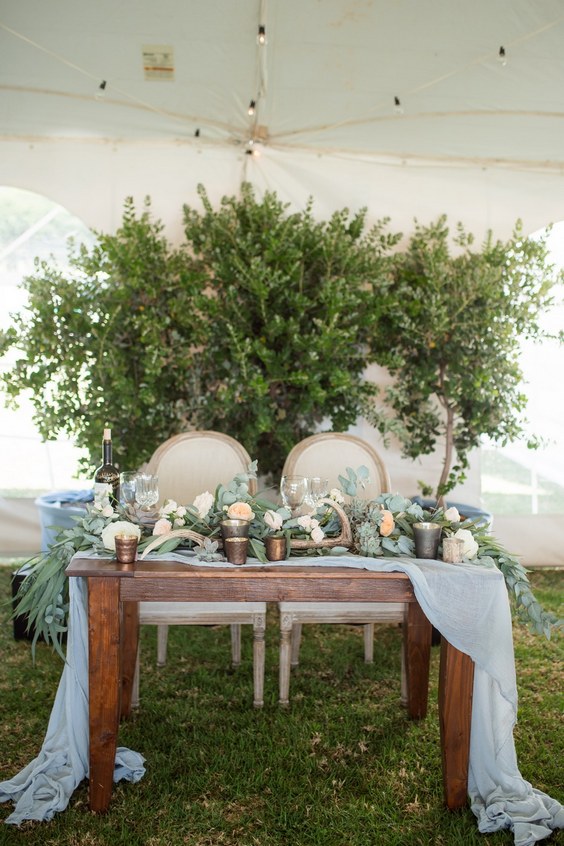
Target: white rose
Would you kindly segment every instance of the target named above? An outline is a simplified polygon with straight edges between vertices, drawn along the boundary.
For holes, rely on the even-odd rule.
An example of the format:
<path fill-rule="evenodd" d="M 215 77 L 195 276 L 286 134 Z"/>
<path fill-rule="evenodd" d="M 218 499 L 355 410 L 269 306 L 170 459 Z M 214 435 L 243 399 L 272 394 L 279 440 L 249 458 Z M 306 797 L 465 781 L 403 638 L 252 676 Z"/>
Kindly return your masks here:
<path fill-rule="evenodd" d="M 208 491 L 205 492 L 197 496 L 193 502 L 193 504 L 197 511 L 200 518 L 203 519 L 207 516 L 214 503 L 214 496 Z"/>
<path fill-rule="evenodd" d="M 311 533 L 311 538 L 314 542 L 319 543 L 321 542 L 325 535 L 324 531 L 318 526 L 313 529 Z"/>
<path fill-rule="evenodd" d="M 168 499 L 161 508 L 159 513 L 163 516 L 166 516 L 177 509 L 177 503 L 173 500 Z"/>
<path fill-rule="evenodd" d="M 319 521 L 317 520 L 318 519 L 312 518 L 310 520 L 310 527 L 312 530 L 318 527 L 319 525 Z"/>
<path fill-rule="evenodd" d="M 178 517 L 174 519 L 174 527 L 177 528 L 182 528 L 185 524 L 183 519 Z"/>
<path fill-rule="evenodd" d="M 299 526 L 307 530 L 311 528 L 312 521 L 310 515 L 303 515 L 298 517 L 297 521 Z"/>
<path fill-rule="evenodd" d="M 164 535 L 168 534 L 172 529 L 172 524 L 169 520 L 165 518 L 160 518 L 155 524 L 153 531 L 153 535 L 157 536 Z"/>
<path fill-rule="evenodd" d="M 272 510 L 267 510 L 264 515 L 264 521 L 267 526 L 274 531 L 280 530 L 282 526 L 283 521 L 281 515 L 276 512 Z"/>
<path fill-rule="evenodd" d="M 345 501 L 344 497 L 340 490 L 336 488 L 332 488 L 329 493 L 329 497 L 339 504 L 343 504 Z"/>
<path fill-rule="evenodd" d="M 474 538 L 471 531 L 467 529 L 458 529 L 454 535 L 454 537 L 459 538 L 463 541 L 463 557 L 466 558 L 471 559 L 475 557 L 478 551 L 478 544 Z"/>
<path fill-rule="evenodd" d="M 460 515 L 457 508 L 451 505 L 444 513 L 444 519 L 452 523 L 456 523 L 460 522 Z"/>
<path fill-rule="evenodd" d="M 185 516 L 187 512 L 186 508 L 183 506 L 179 506 L 176 510 L 176 514 L 179 518 Z"/>
<path fill-rule="evenodd" d="M 106 549 L 113 551 L 115 551 L 115 536 L 119 534 L 125 535 L 129 537 L 135 537 L 139 540 L 141 535 L 141 531 L 140 527 L 129 522 L 125 521 L 117 521 L 105 527 L 101 534 L 102 540 Z"/>
<path fill-rule="evenodd" d="M 104 506 L 101 510 L 101 515 L 106 518 L 112 517 L 114 513 L 113 507 L 108 502 L 108 504 Z"/>

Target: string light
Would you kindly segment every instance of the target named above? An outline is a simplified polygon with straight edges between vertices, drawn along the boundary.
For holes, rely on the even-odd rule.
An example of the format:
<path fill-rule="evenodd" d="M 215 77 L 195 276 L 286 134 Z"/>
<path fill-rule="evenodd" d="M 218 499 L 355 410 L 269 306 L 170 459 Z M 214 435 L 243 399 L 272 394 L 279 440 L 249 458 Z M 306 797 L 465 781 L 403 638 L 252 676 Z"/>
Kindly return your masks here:
<path fill-rule="evenodd" d="M 95 99 L 100 100 L 102 100 L 105 96 L 105 92 L 107 84 L 107 80 L 101 80 L 103 81 L 99 84 L 98 89 L 95 95 Z"/>
<path fill-rule="evenodd" d="M 256 101 L 253 99 L 251 99 L 248 109 L 248 115 L 252 117 L 255 113 L 256 107 Z"/>
<path fill-rule="evenodd" d="M 245 151 L 246 155 L 257 157 L 261 156 L 260 155 L 260 151 L 257 147 L 255 143 L 255 138 L 250 138 L 247 143 L 247 147 Z"/>
<path fill-rule="evenodd" d="M 500 46 L 498 56 L 498 60 L 501 65 L 501 66 L 505 66 L 507 63 L 507 58 L 505 48 L 502 46 Z"/>
<path fill-rule="evenodd" d="M 395 96 L 394 97 L 394 113 L 399 114 L 403 114 L 404 110 L 401 104 L 399 97 Z"/>
<path fill-rule="evenodd" d="M 259 25 L 257 38 L 257 42 L 261 47 L 267 43 L 266 36 L 266 29 L 264 25 Z"/>

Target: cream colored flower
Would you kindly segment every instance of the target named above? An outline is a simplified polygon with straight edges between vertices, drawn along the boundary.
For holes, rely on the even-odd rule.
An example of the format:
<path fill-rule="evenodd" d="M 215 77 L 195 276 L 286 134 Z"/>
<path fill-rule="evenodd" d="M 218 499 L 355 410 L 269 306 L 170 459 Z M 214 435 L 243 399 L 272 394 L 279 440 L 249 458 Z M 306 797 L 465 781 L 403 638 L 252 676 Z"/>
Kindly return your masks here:
<path fill-rule="evenodd" d="M 245 502 L 238 501 L 229 506 L 227 514 L 230 519 L 252 520 L 255 516 L 249 504 Z"/>
<path fill-rule="evenodd" d="M 463 540 L 463 554 L 464 558 L 472 559 L 477 555 L 479 547 L 470 530 L 466 529 L 458 529 L 454 535 L 455 538 L 459 538 Z"/>
<path fill-rule="evenodd" d="M 153 535 L 157 536 L 164 535 L 168 534 L 172 529 L 172 524 L 169 519 L 164 518 L 160 518 L 155 524 L 153 531 Z"/>
<path fill-rule="evenodd" d="M 111 504 L 107 503 L 101 510 L 101 515 L 106 518 L 110 518 L 114 514 L 114 510 Z"/>
<path fill-rule="evenodd" d="M 130 537 L 136 537 L 139 541 L 141 534 L 141 530 L 139 526 L 126 521 L 116 521 L 105 527 L 101 534 L 102 540 L 106 549 L 113 551 L 115 551 L 115 536 L 121 534 Z"/>
<path fill-rule="evenodd" d="M 267 510 L 264 515 L 264 522 L 271 530 L 276 531 L 280 530 L 282 526 L 283 520 L 280 514 L 279 514 L 273 510 Z"/>
<path fill-rule="evenodd" d="M 312 520 L 311 516 L 306 514 L 307 515 L 302 515 L 298 517 L 297 521 L 298 525 L 306 530 L 310 530 L 312 527 Z"/>
<path fill-rule="evenodd" d="M 183 506 L 178 506 L 176 510 L 176 516 L 180 518 L 185 516 L 187 512 L 187 509 Z"/>
<path fill-rule="evenodd" d="M 380 536 L 387 537 L 394 531 L 395 524 L 392 513 L 388 510 L 382 510 L 382 520 L 379 529 Z"/>
<path fill-rule="evenodd" d="M 311 538 L 315 543 L 320 543 L 325 536 L 324 531 L 318 526 L 311 531 Z"/>
<path fill-rule="evenodd" d="M 165 517 L 177 510 L 178 506 L 174 500 L 168 499 L 161 508 L 159 512 L 161 516 Z"/>
<path fill-rule="evenodd" d="M 205 492 L 197 496 L 193 502 L 193 504 L 197 511 L 200 518 L 203 519 L 207 516 L 214 503 L 214 496 L 208 491 Z"/>
<path fill-rule="evenodd" d="M 339 504 L 343 504 L 345 501 L 344 497 L 341 491 L 337 488 L 332 488 L 329 493 L 329 497 Z"/>
<path fill-rule="evenodd" d="M 456 523 L 460 522 L 460 515 L 457 508 L 452 506 L 445 510 L 444 515 L 444 519 L 452 523 Z"/>

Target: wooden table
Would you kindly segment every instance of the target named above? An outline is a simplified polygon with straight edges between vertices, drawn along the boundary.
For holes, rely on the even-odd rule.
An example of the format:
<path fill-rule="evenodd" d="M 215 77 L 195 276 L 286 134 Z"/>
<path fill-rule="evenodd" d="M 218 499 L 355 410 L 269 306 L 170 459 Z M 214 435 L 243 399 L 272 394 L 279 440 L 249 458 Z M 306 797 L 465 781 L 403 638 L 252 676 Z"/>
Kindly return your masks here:
<path fill-rule="evenodd" d="M 404 646 L 407 683 L 407 708 L 409 716 L 415 720 L 425 717 L 427 709 L 430 648 L 432 628 L 416 600 L 409 578 L 403 573 L 378 573 L 358 569 L 310 566 L 301 562 L 295 565 L 253 568 L 213 568 L 159 560 L 137 562 L 133 565 L 120 565 L 115 560 L 75 558 L 66 570 L 68 577 L 84 577 L 88 581 L 90 809 L 96 812 L 106 811 L 110 804 L 119 720 L 130 715 L 132 686 L 139 634 L 138 601 L 376 601 L 405 602 Z M 439 683 L 439 704 L 444 796 L 448 809 L 455 809 L 466 805 L 473 675 L 474 665 L 470 658 L 453 647 L 442 638 Z"/>

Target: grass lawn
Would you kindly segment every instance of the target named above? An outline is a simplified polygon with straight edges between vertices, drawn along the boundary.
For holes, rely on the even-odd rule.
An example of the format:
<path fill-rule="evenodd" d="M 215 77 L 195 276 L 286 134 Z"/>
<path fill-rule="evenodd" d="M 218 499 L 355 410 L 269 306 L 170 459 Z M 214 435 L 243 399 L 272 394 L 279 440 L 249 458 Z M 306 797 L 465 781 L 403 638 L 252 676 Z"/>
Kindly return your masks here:
<path fill-rule="evenodd" d="M 276 612 L 269 610 L 264 709 L 255 712 L 252 707 L 251 631 L 243 629 L 243 663 L 235 673 L 229 669 L 229 628 L 175 627 L 170 632 L 168 666 L 156 668 L 156 627 L 142 629 L 141 708 L 131 720 L 121 726 L 119 742 L 144 754 L 148 771 L 139 784 L 117 784 L 108 814 L 97 817 L 88 810 L 86 781 L 73 794 L 68 809 L 48 823 L 26 823 L 19 828 L 1 824 L 11 811 L 11 804 L 0 805 L 0 844 L 75 846 L 323 846 L 509 846 L 514 840 L 509 832 L 481 836 L 470 810 L 452 813 L 443 808 L 437 705 L 438 649 L 433 648 L 429 715 L 422 723 L 409 722 L 400 706 L 400 630 L 387 625 L 377 628 L 374 665 L 364 665 L 361 627 L 304 626 L 300 668 L 292 674 L 290 710 L 282 712 L 277 703 L 278 637 Z M 516 624 L 514 631 L 519 693 L 519 722 L 514 733 L 522 776 L 564 804 L 563 642 L 549 643 Z M 0 780 L 11 778 L 37 754 L 45 731 L 61 669 L 60 659 L 42 644 L 34 668 L 27 641 L 14 642 L 8 604 L 0 606 L 0 750 Z M 530 576 L 536 593 L 546 607 L 564 613 L 564 571 L 537 571 Z M 10 568 L 0 567 L 0 603 L 10 597 Z M 563 830 L 545 842 L 564 846 Z"/>

